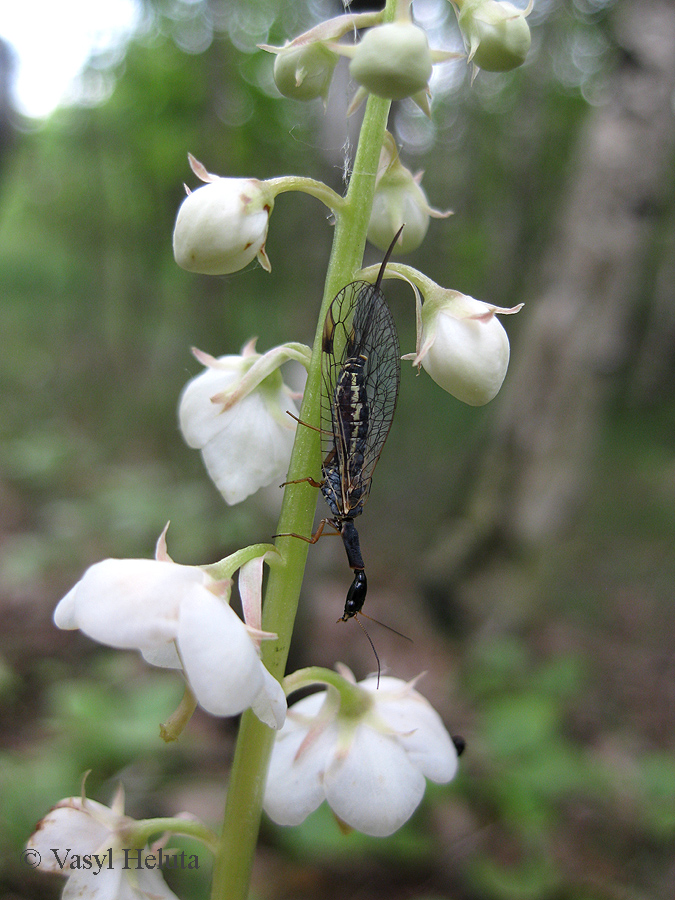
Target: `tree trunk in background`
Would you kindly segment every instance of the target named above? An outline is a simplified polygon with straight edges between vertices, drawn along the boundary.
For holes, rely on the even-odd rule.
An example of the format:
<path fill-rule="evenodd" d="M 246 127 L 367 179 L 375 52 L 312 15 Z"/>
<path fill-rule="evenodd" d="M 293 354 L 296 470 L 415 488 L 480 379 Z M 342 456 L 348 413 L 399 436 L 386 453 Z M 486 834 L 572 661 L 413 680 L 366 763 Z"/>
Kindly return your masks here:
<path fill-rule="evenodd" d="M 608 77 L 604 104 L 591 109 L 582 129 L 556 234 L 542 269 L 542 295 L 526 301 L 505 387 L 496 402 L 500 404 L 495 429 L 483 452 L 474 484 L 459 518 L 453 521 L 427 559 L 428 587 L 446 587 L 474 569 L 473 563 L 489 543 L 506 541 L 510 546 L 535 549 L 564 532 L 582 501 L 613 376 L 626 359 L 636 308 L 646 298 L 643 283 L 647 254 L 659 221 L 657 214 L 669 199 L 675 135 L 673 99 L 675 87 L 675 3 L 664 0 L 624 0 L 613 10 L 611 26 L 619 52 L 617 66 Z M 675 290 L 671 282 L 669 302 L 672 306 Z"/>

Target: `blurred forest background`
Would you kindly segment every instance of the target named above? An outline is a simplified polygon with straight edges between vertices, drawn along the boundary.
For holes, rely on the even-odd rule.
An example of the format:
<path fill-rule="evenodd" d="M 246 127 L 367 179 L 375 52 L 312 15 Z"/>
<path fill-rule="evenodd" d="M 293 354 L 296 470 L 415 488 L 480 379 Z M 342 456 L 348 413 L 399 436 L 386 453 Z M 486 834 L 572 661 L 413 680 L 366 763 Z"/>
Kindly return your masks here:
<path fill-rule="evenodd" d="M 431 787 L 413 820 L 387 841 L 342 834 L 324 808 L 293 830 L 264 822 L 252 894 L 261 900 L 441 900 L 671 900 L 675 894 L 675 631 L 672 614 L 675 526 L 675 168 L 675 5 L 665 0 L 534 0 L 532 56 L 522 69 L 506 75 L 479 74 L 472 86 L 465 62 L 437 68 L 431 121 L 406 103 L 394 105 L 390 125 L 410 169 L 424 169 L 429 202 L 456 215 L 432 224 L 423 248 L 406 259 L 438 282 L 503 307 L 526 302 L 521 314 L 504 320 L 513 344 L 511 368 L 501 394 L 484 409 L 468 409 L 404 365 L 398 412 L 359 532 L 370 578 L 369 612 L 414 639 L 411 645 L 375 625 L 370 630 L 385 667 L 405 679 L 427 670 L 420 689 L 468 744 L 456 782 Z M 287 340 L 312 341 L 332 232 L 323 207 L 302 194 L 282 195 L 274 208 L 267 247 L 272 266 L 214 279 L 186 274 L 173 263 L 170 232 L 190 174 L 188 150 L 216 174 L 265 178 L 290 173 L 319 177 L 340 192 L 358 126 L 343 117 L 352 89 L 341 67 L 326 109 L 280 99 L 271 80 L 272 59 L 255 45 L 282 41 L 341 9 L 326 0 L 154 0 L 129 45 L 92 60 L 82 79 L 82 103 L 60 109 L 42 124 L 19 120 L 5 92 L 0 113 L 0 578 L 0 895 L 9 898 L 57 898 L 63 885 L 25 868 L 19 854 L 38 819 L 60 798 L 78 793 L 86 769 L 88 795 L 107 803 L 121 780 L 135 817 L 191 811 L 217 827 L 237 724 L 198 713 L 177 746 L 162 746 L 157 730 L 182 695 L 178 678 L 52 626 L 52 608 L 89 564 L 106 557 L 151 556 L 161 527 L 170 519 L 169 552 L 179 563 L 205 563 L 274 532 L 280 492 L 275 486 L 228 510 L 178 433 L 175 410 L 180 389 L 200 369 L 188 350 L 193 344 L 214 355 L 236 352 L 254 334 L 262 351 Z M 349 578 L 341 545 L 325 540 L 313 547 L 290 665 L 348 663 L 360 679 L 373 669 L 371 650 L 357 627 L 337 624 Z M 458 45 L 455 17 L 447 0 L 415 0 L 414 11 L 437 47 Z M 391 282 L 387 289 L 405 353 L 414 347 L 414 308 L 402 285 Z M 167 872 L 169 884 L 185 899 L 208 897 L 208 854 L 186 843 L 204 861 L 201 873 Z M 368 247 L 367 264 L 382 257 Z"/>

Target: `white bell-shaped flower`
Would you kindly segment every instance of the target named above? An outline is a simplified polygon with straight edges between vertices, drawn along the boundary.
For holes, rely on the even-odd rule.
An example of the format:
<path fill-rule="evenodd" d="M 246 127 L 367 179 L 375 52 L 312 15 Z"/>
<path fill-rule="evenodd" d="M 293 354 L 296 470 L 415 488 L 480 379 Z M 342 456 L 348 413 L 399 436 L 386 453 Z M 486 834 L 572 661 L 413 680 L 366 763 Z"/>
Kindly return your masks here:
<path fill-rule="evenodd" d="M 388 263 L 384 277 L 404 280 L 413 288 L 416 298 L 416 351 L 402 356 L 403 360 L 411 360 L 414 366 L 423 367 L 438 385 L 461 401 L 473 406 L 484 405 L 496 396 L 504 380 L 508 368 L 510 349 L 508 337 L 496 315 L 516 314 L 523 307 L 522 303 L 510 308 L 497 307 L 456 291 L 443 288 L 425 275 L 412 267 L 398 263 Z M 359 272 L 359 277 L 372 281 L 377 276 L 378 267 L 369 267 Z"/>
<path fill-rule="evenodd" d="M 296 343 L 275 348 L 262 356 L 255 352 L 253 340 L 243 349 L 242 354 L 216 358 L 196 350 L 192 352 L 206 368 L 186 385 L 180 398 L 178 415 L 182 435 L 189 446 L 200 450 L 209 476 L 228 504 L 236 504 L 263 487 L 282 479 L 287 471 L 295 436 L 296 422 L 287 412 L 298 415 L 293 393 L 283 381 L 278 368 L 291 357 L 306 365 L 309 358 L 309 349 Z"/>
<path fill-rule="evenodd" d="M 458 399 L 472 406 L 484 405 L 496 396 L 506 376 L 510 355 L 510 347 L 507 334 L 497 317 L 497 313 L 508 314 L 517 312 L 522 305 L 508 309 L 496 307 L 455 291 L 445 290 L 443 301 L 438 303 L 427 301 L 422 305 L 418 325 L 418 348 L 416 354 L 406 354 L 403 359 L 412 359 L 414 365 L 421 365 L 436 383 Z"/>
<path fill-rule="evenodd" d="M 229 274 L 242 269 L 257 257 L 262 267 L 269 271 L 271 267 L 265 251 L 269 219 L 274 203 L 274 192 L 257 179 L 223 178 L 209 173 L 202 164 L 190 155 L 189 159 L 192 170 L 206 185 L 189 192 L 178 212 L 173 235 L 174 256 L 179 266 L 191 272 L 212 275 Z"/>
<path fill-rule="evenodd" d="M 91 566 L 57 606 L 54 613 L 55 624 L 61 629 L 79 629 L 90 638 L 110 647 L 139 650 L 148 663 L 162 667 L 181 668 L 196 700 L 207 712 L 217 716 L 233 716 L 251 707 L 259 718 L 271 727 L 280 727 L 284 719 L 286 703 L 281 687 L 260 660 L 260 640 L 277 636 L 261 632 L 261 599 L 263 558 L 271 545 L 258 545 L 238 552 L 208 569 L 176 564 L 166 554 L 163 533 L 158 543 L 157 559 L 108 559 Z M 231 575 L 237 568 L 245 622 L 229 606 Z"/>
<path fill-rule="evenodd" d="M 176 895 L 168 888 L 156 863 L 156 857 L 145 847 L 137 848 L 132 838 L 135 822 L 123 813 L 123 793 L 119 791 L 111 808 L 84 797 L 71 797 L 60 801 L 41 821 L 29 840 L 24 854 L 30 864 L 41 871 L 64 876 L 68 879 L 62 895 L 64 899 L 85 898 L 91 900 L 177 900 Z"/>
<path fill-rule="evenodd" d="M 298 825 L 325 800 L 339 820 L 352 828 L 373 836 L 389 836 L 408 820 L 422 800 L 426 778 L 439 783 L 450 782 L 457 770 L 458 751 L 464 744 L 453 742 L 437 713 L 414 688 L 414 684 L 386 676 L 378 681 L 374 676 L 356 685 L 350 672 L 343 668 L 342 686 L 332 672 L 328 689 L 309 696 L 290 706 L 284 728 L 278 732 L 272 754 L 263 807 L 272 820 L 281 825 Z M 293 687 L 303 686 L 303 681 L 298 680 Z M 313 676 L 304 683 L 320 680 Z"/>

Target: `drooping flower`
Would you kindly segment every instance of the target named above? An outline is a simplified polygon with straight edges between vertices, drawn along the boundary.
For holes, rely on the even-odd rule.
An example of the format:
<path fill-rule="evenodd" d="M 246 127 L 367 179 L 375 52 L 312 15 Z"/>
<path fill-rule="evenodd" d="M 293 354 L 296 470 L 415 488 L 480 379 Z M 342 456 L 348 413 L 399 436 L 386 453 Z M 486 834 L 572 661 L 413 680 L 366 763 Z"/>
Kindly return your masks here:
<path fill-rule="evenodd" d="M 441 287 L 421 272 L 409 266 L 390 262 L 386 267 L 385 278 L 396 278 L 406 281 L 415 291 L 417 330 L 416 351 L 402 356 L 403 360 L 411 360 L 415 367 L 423 367 L 438 385 L 461 401 L 473 406 L 484 405 L 496 396 L 505 378 L 509 363 L 510 349 L 508 337 L 496 315 L 516 314 L 523 307 L 522 303 L 510 308 L 497 307 L 456 291 Z M 380 267 L 368 267 L 357 274 L 365 280 L 374 280 Z"/>
<path fill-rule="evenodd" d="M 340 666 L 341 678 L 319 669 L 296 673 L 285 680 L 295 688 L 318 682 L 326 683 L 329 689 L 308 696 L 290 707 L 284 728 L 278 732 L 271 759 L 263 806 L 272 820 L 281 825 L 298 825 L 325 800 L 339 820 L 352 828 L 373 836 L 388 836 L 408 820 L 422 800 L 426 778 L 439 783 L 448 783 L 456 774 L 458 753 L 464 744 L 454 743 L 434 709 L 414 688 L 414 684 L 386 676 L 378 680 L 373 676 L 356 685 L 352 673 Z"/>
<path fill-rule="evenodd" d="M 339 58 L 338 54 L 331 50 L 321 43 L 317 42 L 296 47 L 280 49 L 274 62 L 274 81 L 280 92 L 285 96 L 291 99 L 307 101 L 321 97 L 325 102 L 327 97 L 334 70 Z"/>
<path fill-rule="evenodd" d="M 447 290 L 436 286 L 437 291 L 427 294 L 423 305 L 417 296 L 417 351 L 401 358 L 412 360 L 414 366 L 422 366 L 437 384 L 458 399 L 472 406 L 484 405 L 496 396 L 506 376 L 510 355 L 508 336 L 496 315 L 517 313 L 523 304 L 507 309 L 493 306 L 456 291 Z"/>
<path fill-rule="evenodd" d="M 337 39 L 358 29 L 378 24 L 382 18 L 382 11 L 342 15 L 322 22 L 282 46 L 258 45 L 260 49 L 275 54 L 274 81 L 280 92 L 288 98 L 303 101 L 308 101 L 321 97 L 325 103 L 339 54 L 325 42 Z"/>
<path fill-rule="evenodd" d="M 452 212 L 436 210 L 429 205 L 426 195 L 420 184 L 423 172 L 413 175 L 411 171 L 401 164 L 394 139 L 390 133 L 386 132 L 377 176 L 372 210 L 367 235 L 369 241 L 385 253 L 396 234 L 405 225 L 393 250 L 393 255 L 411 252 L 420 246 L 428 229 L 430 218 L 446 218 Z"/>
<path fill-rule="evenodd" d="M 144 843 L 138 845 L 134 838 L 135 821 L 124 814 L 124 797 L 120 789 L 111 808 L 85 797 L 70 797 L 60 801 L 40 822 L 28 842 L 25 853 L 32 864 L 41 871 L 68 877 L 62 896 L 66 900 L 84 899 L 93 900 L 177 900 L 176 895 L 168 888 L 156 863 L 157 858 Z"/>
<path fill-rule="evenodd" d="M 302 344 L 286 344 L 261 355 L 255 352 L 255 339 L 244 347 L 241 354 L 216 358 L 195 349 L 193 353 L 206 368 L 185 386 L 179 402 L 179 424 L 186 443 L 191 447 L 199 449 L 210 477 L 228 504 L 236 504 L 263 487 L 283 478 L 287 471 L 295 434 L 296 422 L 287 412 L 298 415 L 292 392 L 282 380 L 278 367 L 291 358 L 307 365 L 310 353 Z"/>
<path fill-rule="evenodd" d="M 193 171 L 206 184 L 191 192 L 186 186 L 188 195 L 180 207 L 174 228 L 173 239 L 174 256 L 179 266 L 191 272 L 213 275 L 229 274 L 242 269 L 257 257 L 262 267 L 270 272 L 271 268 L 265 249 L 269 219 L 274 203 L 274 191 L 257 179 L 225 178 L 210 174 L 201 163 L 189 154 L 190 165 Z"/>
<path fill-rule="evenodd" d="M 284 722 L 286 704 L 282 688 L 260 660 L 260 641 L 277 637 L 261 630 L 261 599 L 263 562 L 272 545 L 255 545 L 240 551 L 207 568 L 176 564 L 167 556 L 164 531 L 158 542 L 156 559 L 108 559 L 91 566 L 57 606 L 54 613 L 55 624 L 61 629 L 79 629 L 90 638 L 110 647 L 139 650 L 147 662 L 156 666 L 182 669 L 187 682 L 198 703 L 208 712 L 217 716 L 233 716 L 250 707 L 261 720 L 275 729 Z M 229 606 L 231 576 L 237 569 L 244 616 L 243 622 Z"/>

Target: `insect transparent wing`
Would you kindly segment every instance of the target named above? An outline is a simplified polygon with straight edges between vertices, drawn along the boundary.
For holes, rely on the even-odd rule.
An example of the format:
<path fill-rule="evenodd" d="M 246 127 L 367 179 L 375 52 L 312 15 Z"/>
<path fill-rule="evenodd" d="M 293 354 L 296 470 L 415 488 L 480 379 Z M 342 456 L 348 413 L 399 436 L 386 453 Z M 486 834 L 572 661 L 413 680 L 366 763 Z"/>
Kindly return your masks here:
<path fill-rule="evenodd" d="M 397 401 L 400 379 L 400 349 L 394 321 L 382 291 L 370 285 L 363 286 L 355 310 L 353 328 L 356 340 L 356 353 L 366 357 L 364 368 L 365 383 L 369 409 L 369 427 L 363 466 L 363 478 L 366 482 L 369 490 L 373 472 L 380 455 L 391 426 Z"/>
<path fill-rule="evenodd" d="M 367 498 L 374 469 L 391 426 L 397 399 L 400 376 L 400 352 L 394 321 L 381 289 L 367 282 L 355 282 L 346 286 L 333 300 L 327 316 L 323 335 L 322 390 L 322 420 L 324 460 L 324 475 L 328 469 L 337 469 L 340 474 L 342 489 L 338 504 L 342 515 L 358 515 Z M 336 388 L 347 370 L 355 372 L 348 383 L 364 397 L 365 412 L 359 407 L 360 418 L 349 418 L 356 410 L 348 411 L 336 401 Z"/>

